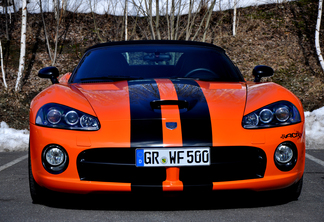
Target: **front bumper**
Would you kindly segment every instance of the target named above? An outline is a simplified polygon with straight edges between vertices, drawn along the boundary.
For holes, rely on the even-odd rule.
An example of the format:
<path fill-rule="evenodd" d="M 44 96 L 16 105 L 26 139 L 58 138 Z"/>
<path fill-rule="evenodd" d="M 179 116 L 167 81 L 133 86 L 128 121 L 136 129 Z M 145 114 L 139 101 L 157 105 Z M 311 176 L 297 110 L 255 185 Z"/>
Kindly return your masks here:
<path fill-rule="evenodd" d="M 55 129 L 41 127 L 30 124 L 30 151 L 33 176 L 39 185 L 55 191 L 75 193 L 87 193 L 96 192 L 148 190 L 162 191 L 218 190 L 245 189 L 259 191 L 285 188 L 297 182 L 303 175 L 305 160 L 305 138 L 303 133 L 298 137 L 281 138 L 283 134 L 279 132 L 275 140 L 273 136 L 278 129 L 267 129 L 270 139 L 266 134 L 262 135 L 257 131 L 245 130 L 247 140 L 231 141 L 231 147 L 224 143 L 219 146 L 211 147 L 211 166 L 203 167 L 136 168 L 135 163 L 135 148 L 127 148 L 119 143 L 120 147 L 108 148 L 104 144 L 104 139 L 99 131 L 91 132 L 85 132 Z M 69 156 L 69 165 L 65 171 L 59 174 L 52 174 L 44 169 L 42 161 L 42 150 L 49 144 L 58 144 L 65 148 Z M 296 165 L 292 170 L 285 172 L 279 170 L 275 165 L 273 158 L 276 147 L 284 141 L 291 141 L 297 146 L 298 156 Z M 303 129 L 301 123 L 291 126 L 284 127 L 286 132 L 299 132 Z M 263 139 L 257 139 L 252 136 L 257 134 Z"/>

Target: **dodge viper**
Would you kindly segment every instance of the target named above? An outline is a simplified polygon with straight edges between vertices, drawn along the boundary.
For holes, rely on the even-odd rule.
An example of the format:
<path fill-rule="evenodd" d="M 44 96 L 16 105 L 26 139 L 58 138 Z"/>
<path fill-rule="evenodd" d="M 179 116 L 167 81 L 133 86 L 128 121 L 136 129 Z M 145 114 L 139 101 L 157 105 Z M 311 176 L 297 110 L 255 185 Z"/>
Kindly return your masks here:
<path fill-rule="evenodd" d="M 59 77 L 59 70 L 55 67 L 47 67 L 40 70 L 37 76 L 50 79 L 52 85 L 37 95 L 30 105 L 29 179 L 30 191 L 33 202 L 44 201 L 49 190 L 58 192 L 86 194 L 100 192 L 152 192 L 194 192 L 220 190 L 250 190 L 254 191 L 277 190 L 284 190 L 284 195 L 292 199 L 298 199 L 302 188 L 305 159 L 305 143 L 304 114 L 301 102 L 296 96 L 286 89 L 272 82 L 262 82 L 261 78 L 273 76 L 274 70 L 261 64 L 253 68 L 254 82 L 246 81 L 222 48 L 206 43 L 183 41 L 153 40 L 103 43 L 88 48 L 79 63 L 72 72 Z"/>

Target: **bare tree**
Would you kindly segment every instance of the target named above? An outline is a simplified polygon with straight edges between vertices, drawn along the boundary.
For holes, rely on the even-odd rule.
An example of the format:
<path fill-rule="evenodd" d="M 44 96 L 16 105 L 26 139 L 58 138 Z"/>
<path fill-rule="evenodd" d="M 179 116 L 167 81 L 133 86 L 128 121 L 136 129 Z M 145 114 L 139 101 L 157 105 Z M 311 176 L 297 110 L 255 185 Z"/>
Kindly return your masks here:
<path fill-rule="evenodd" d="M 97 27 L 95 16 L 94 11 L 96 8 L 96 1 L 88 0 L 89 6 L 90 6 L 90 10 L 92 15 L 94 24 L 95 32 L 100 41 L 100 42 L 104 42 L 100 36 L 99 31 Z"/>
<path fill-rule="evenodd" d="M 202 18 L 198 28 L 197 29 L 195 34 L 192 39 L 192 41 L 195 40 L 195 39 L 198 35 L 204 22 L 205 22 L 206 17 L 209 13 L 208 12 L 214 8 L 210 7 L 210 9 L 204 12 L 203 18 Z M 203 8 L 204 10 L 206 6 L 207 8 L 207 4 L 205 0 L 201 1 L 201 2 L 199 10 L 202 11 L 204 11 Z M 205 30 L 204 33 L 206 30 L 205 28 Z"/>
<path fill-rule="evenodd" d="M 168 39 L 172 39 L 170 37 L 171 35 L 170 30 L 169 26 L 170 28 L 170 22 L 169 17 L 168 13 L 169 15 L 168 10 L 169 6 L 169 2 L 170 1 L 166 0 L 166 11 L 165 15 L 167 22 L 167 35 Z"/>
<path fill-rule="evenodd" d="M 46 43 L 49 56 L 49 57 L 51 61 L 52 62 L 53 62 L 52 53 L 51 47 L 50 46 L 49 39 L 47 31 L 46 24 L 44 16 L 43 9 L 42 0 L 39 0 L 40 11 L 42 19 L 44 32 L 45 36 Z"/>
<path fill-rule="evenodd" d="M 188 16 L 186 30 L 186 38 L 184 39 L 189 40 L 192 26 L 191 18 L 192 14 L 193 6 L 195 1 L 193 0 L 189 0 L 189 7 Z"/>
<path fill-rule="evenodd" d="M 5 10 L 4 14 L 5 12 L 5 20 L 6 34 L 6 38 L 9 42 L 9 32 L 8 17 L 8 4 L 7 0 L 4 0 L 4 4 L 3 9 Z"/>
<path fill-rule="evenodd" d="M 324 63 L 323 58 L 321 52 L 319 38 L 320 27 L 322 14 L 322 4 L 323 0 L 319 0 L 318 13 L 316 28 L 315 35 L 315 44 L 316 50 L 319 60 L 320 63 L 323 71 L 324 71 Z"/>
<path fill-rule="evenodd" d="M 171 10 L 170 25 L 170 39 L 173 40 L 174 40 L 174 32 L 175 32 L 174 28 L 174 24 L 175 20 L 174 22 L 175 18 L 174 20 L 175 14 L 175 1 L 173 0 L 171 0 Z"/>
<path fill-rule="evenodd" d="M 236 21 L 237 7 L 237 0 L 234 0 L 233 16 L 233 36 L 236 36 Z"/>
<path fill-rule="evenodd" d="M 53 0 L 54 6 L 54 12 L 56 23 L 56 31 L 54 40 L 55 46 L 54 51 L 54 55 L 52 61 L 52 65 L 53 67 L 56 61 L 57 54 L 58 40 L 59 33 L 60 17 L 60 7 L 59 0 Z"/>
<path fill-rule="evenodd" d="M 128 0 L 125 0 L 125 8 L 124 12 L 125 22 L 125 41 L 127 41 L 128 37 Z"/>
<path fill-rule="evenodd" d="M 21 81 L 24 69 L 25 62 L 26 44 L 26 35 L 27 17 L 27 0 L 22 0 L 22 20 L 21 35 L 21 39 L 20 58 L 19 63 L 18 74 L 16 82 L 15 91 L 18 92 L 21 90 Z"/>
<path fill-rule="evenodd" d="M 178 5 L 178 7 L 177 20 L 175 30 L 174 39 L 178 39 L 179 30 L 180 16 L 182 9 L 182 1 L 180 0 L 178 2 L 179 7 Z"/>
<path fill-rule="evenodd" d="M 206 38 L 207 28 L 208 30 L 210 19 L 213 11 L 214 5 L 215 7 L 216 0 L 213 0 L 209 9 L 208 16 L 205 26 L 205 28 L 202 41 L 205 42 Z"/>
<path fill-rule="evenodd" d="M 152 12 L 153 14 L 152 10 L 153 6 L 152 7 L 153 1 L 154 0 L 147 0 L 149 1 L 148 12 L 149 25 L 151 33 L 151 37 L 154 41 L 155 37 L 155 33 L 153 23 L 153 17 Z M 146 0 L 145 1 L 145 5 L 147 5 Z"/>
<path fill-rule="evenodd" d="M 159 13 L 160 8 L 159 4 L 159 0 L 156 0 L 156 19 L 155 26 L 157 38 L 158 39 L 160 40 L 161 38 L 159 23 L 160 16 Z"/>
<path fill-rule="evenodd" d="M 136 10 L 136 13 L 137 15 L 135 19 L 134 18 L 132 15 L 132 19 L 136 21 L 135 22 L 133 26 L 132 36 L 134 36 L 137 28 L 140 30 L 142 35 L 145 36 L 146 39 L 149 39 L 149 34 L 147 33 L 151 31 L 144 28 L 148 26 L 145 23 L 145 26 L 142 19 L 138 19 L 141 15 L 148 16 L 147 11 L 148 11 L 147 7 L 146 0 L 141 0 L 137 1 L 138 3 L 135 2 L 135 0 L 132 0 L 132 3 Z M 143 8 L 143 4 L 146 8 L 146 9 Z"/>
<path fill-rule="evenodd" d="M 1 67 L 3 79 L 3 83 L 6 90 L 8 88 L 7 85 L 5 77 L 5 73 L 4 68 L 3 57 L 2 48 L 1 39 L 0 42 L 0 53 Z"/>

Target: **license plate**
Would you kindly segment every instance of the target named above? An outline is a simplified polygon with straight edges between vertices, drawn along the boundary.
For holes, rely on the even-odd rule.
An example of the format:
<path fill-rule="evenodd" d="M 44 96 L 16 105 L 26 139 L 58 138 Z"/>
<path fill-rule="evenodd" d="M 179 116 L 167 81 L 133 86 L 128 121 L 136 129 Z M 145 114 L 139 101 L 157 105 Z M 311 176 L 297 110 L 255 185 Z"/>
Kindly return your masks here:
<path fill-rule="evenodd" d="M 161 167 L 184 166 L 199 166 L 210 165 L 210 147 L 200 147 L 198 148 L 173 148 L 143 149 L 140 148 L 135 150 L 136 166 L 139 167 Z"/>

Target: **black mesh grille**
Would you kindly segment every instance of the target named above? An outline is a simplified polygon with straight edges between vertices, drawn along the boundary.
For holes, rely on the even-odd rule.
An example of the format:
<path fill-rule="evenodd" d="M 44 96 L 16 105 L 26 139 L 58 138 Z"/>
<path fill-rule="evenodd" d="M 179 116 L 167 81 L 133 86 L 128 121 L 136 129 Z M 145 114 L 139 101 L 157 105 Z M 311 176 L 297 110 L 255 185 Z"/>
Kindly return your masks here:
<path fill-rule="evenodd" d="M 81 180 L 93 181 L 118 182 L 132 183 L 132 185 L 157 185 L 161 186 L 166 177 L 166 171 L 164 167 L 135 167 L 135 148 L 99 148 L 86 150 L 79 154 L 77 161 L 77 166 L 79 174 Z M 266 156 L 264 151 L 258 148 L 252 147 L 211 147 L 211 166 L 187 167 L 181 167 L 180 172 L 180 179 L 184 184 L 184 186 L 193 186 L 211 184 L 212 182 L 227 181 L 261 178 L 264 176 L 266 165 Z"/>
<path fill-rule="evenodd" d="M 135 148 L 99 148 L 97 149 L 92 149 L 84 151 L 79 154 L 77 161 L 77 166 L 79 174 L 81 180 L 93 181 L 116 182 L 122 182 L 135 184 L 148 185 L 161 184 L 166 178 L 166 173 L 165 168 L 139 168 L 135 166 Z"/>
<path fill-rule="evenodd" d="M 251 147 L 215 147 L 211 149 L 211 166 L 189 167 L 182 167 L 180 171 L 180 180 L 183 182 L 184 186 L 195 186 L 201 184 L 210 184 L 213 182 L 229 181 L 251 179 L 262 178 L 264 175 L 266 167 L 266 155 L 263 150 L 257 148 Z"/>

